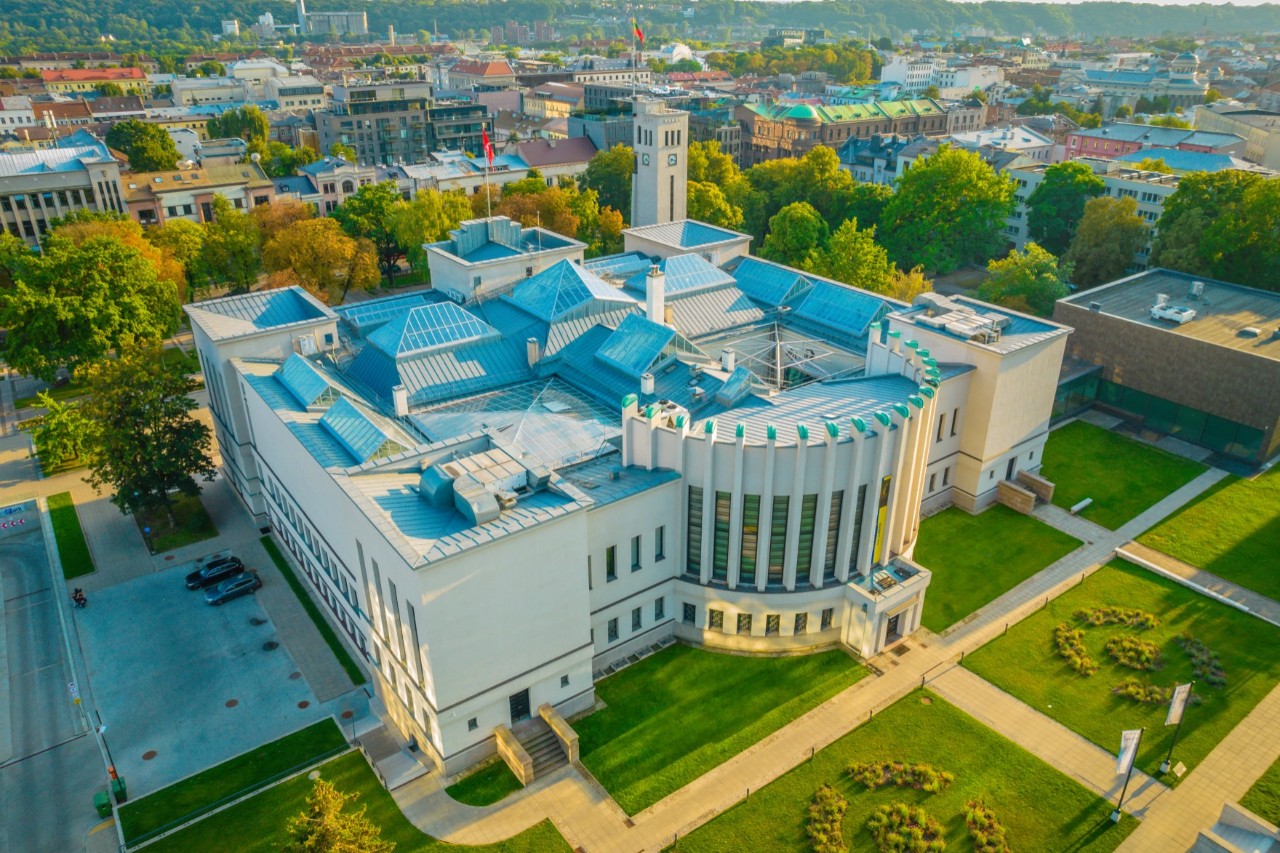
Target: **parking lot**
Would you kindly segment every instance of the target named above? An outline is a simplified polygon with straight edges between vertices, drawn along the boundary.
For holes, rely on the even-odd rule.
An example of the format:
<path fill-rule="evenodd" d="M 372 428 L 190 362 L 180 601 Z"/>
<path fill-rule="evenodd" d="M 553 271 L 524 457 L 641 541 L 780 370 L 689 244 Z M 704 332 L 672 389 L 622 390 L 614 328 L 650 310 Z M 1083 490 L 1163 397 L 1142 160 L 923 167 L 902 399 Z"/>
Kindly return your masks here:
<path fill-rule="evenodd" d="M 203 592 L 185 589 L 184 578 L 194 564 L 183 564 L 94 593 L 87 608 L 73 610 L 98 709 L 107 728 L 105 736 L 118 772 L 126 778 L 131 800 L 316 721 L 331 711 L 318 703 L 255 596 L 250 594 L 215 607 L 205 604 Z"/>

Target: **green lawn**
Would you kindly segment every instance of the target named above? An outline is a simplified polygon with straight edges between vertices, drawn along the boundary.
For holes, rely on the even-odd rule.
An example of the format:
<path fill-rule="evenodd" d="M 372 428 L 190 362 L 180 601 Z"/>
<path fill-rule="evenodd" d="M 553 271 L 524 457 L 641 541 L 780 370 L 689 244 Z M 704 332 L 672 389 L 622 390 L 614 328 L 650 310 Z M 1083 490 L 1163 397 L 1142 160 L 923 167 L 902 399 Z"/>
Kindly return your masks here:
<path fill-rule="evenodd" d="M 878 806 L 899 801 L 920 806 L 944 826 L 949 851 L 973 850 L 964 823 L 966 801 L 980 797 L 1007 829 L 1010 848 L 1019 851 L 1066 851 L 1096 853 L 1113 850 L 1138 824 L 1126 814 L 1118 825 L 1108 820 L 1112 806 L 1047 764 L 930 693 L 915 691 L 761 790 L 751 792 L 751 797 L 680 840 L 675 848 L 683 853 L 763 850 L 807 852 L 813 849 L 805 832 L 807 807 L 817 787 L 828 782 L 850 801 L 843 823 L 843 838 L 850 851 L 874 850 L 874 843 L 865 826 L 868 817 Z M 883 760 L 925 763 L 954 774 L 955 782 L 938 794 L 889 786 L 872 792 L 843 772 L 851 763 Z"/>
<path fill-rule="evenodd" d="M 126 840 L 130 841 L 214 807 L 224 800 L 237 797 L 348 745 L 345 737 L 332 719 L 327 719 L 246 753 L 121 807 L 119 817 Z"/>
<path fill-rule="evenodd" d="M 187 373 L 196 373 L 201 371 L 199 360 L 194 351 L 188 353 L 177 347 L 167 347 L 162 349 L 161 354 L 162 361 L 167 365 L 180 364 Z"/>
<path fill-rule="evenodd" d="M 675 644 L 596 684 L 596 695 L 607 707 L 573 724 L 580 737 L 581 761 L 628 814 L 634 814 L 662 799 L 867 675 L 867 671 L 842 651 L 790 657 L 759 657 L 720 654 Z"/>
<path fill-rule="evenodd" d="M 353 659 L 317 606 L 270 536 L 264 536 L 259 540 L 295 594 L 354 685 L 364 684 L 366 680 L 363 672 Z"/>
<path fill-rule="evenodd" d="M 1208 645 L 1219 656 L 1228 680 L 1223 689 L 1200 683 L 1195 691 L 1204 701 L 1188 708 L 1174 758 L 1193 768 L 1280 680 L 1279 629 L 1122 560 L 1115 560 L 1004 635 L 964 659 L 964 666 L 1111 752 L 1117 751 L 1120 730 L 1146 726 L 1137 766 L 1153 775 L 1167 752 L 1174 728 L 1165 728 L 1166 704 L 1141 705 L 1130 699 L 1112 695 L 1111 688 L 1131 675 L 1165 687 L 1192 679 L 1191 661 L 1175 640 L 1184 631 Z M 1109 637 L 1135 635 L 1159 645 L 1167 664 L 1158 671 L 1146 674 L 1114 664 L 1104 648 Z M 1087 627 L 1073 619 L 1074 611 L 1104 606 L 1131 608 L 1152 612 L 1162 620 L 1160 626 L 1142 632 L 1116 625 Z M 1055 626 L 1063 622 L 1083 628 L 1085 649 L 1100 668 L 1089 678 L 1075 673 L 1056 652 L 1053 634 Z"/>
<path fill-rule="evenodd" d="M 1072 551 L 1080 544 L 1077 539 L 998 503 L 975 517 L 954 506 L 922 521 L 914 559 L 932 571 L 932 577 L 922 621 L 926 628 L 939 633 Z"/>
<path fill-rule="evenodd" d="M 1228 477 L 1139 538 L 1144 544 L 1269 597 L 1280 601 L 1280 564 L 1275 557 L 1280 551 L 1280 467 L 1248 480 Z"/>
<path fill-rule="evenodd" d="M 73 501 L 69 491 L 48 496 L 47 502 L 50 518 L 65 578 L 69 580 L 92 573 L 95 567 L 84 536 Z"/>
<path fill-rule="evenodd" d="M 1277 760 L 1255 783 L 1241 800 L 1241 804 L 1272 824 L 1280 824 L 1280 760 Z"/>
<path fill-rule="evenodd" d="M 140 532 L 149 526 L 153 552 L 159 554 L 218 536 L 217 529 L 198 496 L 190 496 L 179 493 L 171 497 L 171 509 L 175 523 L 171 524 L 167 513 L 160 509 L 141 511 L 133 514 Z"/>
<path fill-rule="evenodd" d="M 303 811 L 306 799 L 314 784 L 304 775 L 260 793 L 246 801 L 197 823 L 146 848 L 150 853 L 189 853 L 193 851 L 234 851 L 238 853 L 275 853 L 288 839 L 285 831 L 289 818 Z M 396 853 L 469 853 L 569 853 L 570 848 L 548 819 L 504 842 L 481 847 L 469 847 L 444 843 L 425 835 L 408 822 L 391 796 L 381 785 L 360 753 L 354 752 L 335 759 L 321 766 L 321 776 L 344 792 L 358 792 L 359 798 L 348 810 L 367 807 L 366 816 L 381 829 L 383 839 L 394 842 Z"/>
<path fill-rule="evenodd" d="M 1205 466 L 1149 446 L 1082 421 L 1074 421 L 1051 433 L 1044 451 L 1041 475 L 1055 484 L 1053 503 L 1067 509 L 1086 498 L 1093 498 L 1093 503 L 1081 512 L 1081 516 L 1107 528 L 1116 529 L 1206 470 Z"/>
<path fill-rule="evenodd" d="M 87 393 L 87 385 L 80 381 L 73 381 L 61 386 L 48 388 L 44 391 L 55 401 L 62 402 L 82 396 Z M 39 403 L 38 394 L 14 400 L 14 410 L 19 410 L 37 406 Z"/>
<path fill-rule="evenodd" d="M 503 760 L 498 760 L 469 775 L 447 788 L 446 792 L 454 799 L 465 804 L 475 806 L 488 806 L 500 801 L 510 794 L 521 789 L 522 785 Z"/>

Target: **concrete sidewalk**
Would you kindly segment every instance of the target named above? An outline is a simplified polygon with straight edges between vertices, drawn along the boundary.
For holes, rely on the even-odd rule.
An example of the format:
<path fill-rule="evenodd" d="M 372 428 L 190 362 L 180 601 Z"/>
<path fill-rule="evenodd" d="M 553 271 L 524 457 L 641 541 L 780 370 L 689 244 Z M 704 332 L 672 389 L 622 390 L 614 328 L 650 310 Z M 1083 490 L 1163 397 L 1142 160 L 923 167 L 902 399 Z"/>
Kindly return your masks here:
<path fill-rule="evenodd" d="M 1235 603 L 1248 612 L 1274 625 L 1280 626 L 1280 603 L 1264 596 L 1135 541 L 1124 543 L 1118 552 L 1123 556 L 1129 556 L 1140 565 L 1149 564 L 1160 572 L 1184 581 L 1185 585 Z"/>

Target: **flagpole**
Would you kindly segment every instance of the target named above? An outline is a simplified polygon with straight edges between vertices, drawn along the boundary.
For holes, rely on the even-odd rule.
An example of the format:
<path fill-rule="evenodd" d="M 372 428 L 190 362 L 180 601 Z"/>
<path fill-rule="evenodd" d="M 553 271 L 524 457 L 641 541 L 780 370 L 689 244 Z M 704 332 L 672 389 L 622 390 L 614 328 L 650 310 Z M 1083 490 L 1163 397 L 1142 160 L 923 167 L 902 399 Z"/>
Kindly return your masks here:
<path fill-rule="evenodd" d="M 1134 764 L 1136 764 L 1137 753 L 1140 747 L 1142 737 L 1145 727 L 1139 729 L 1138 737 L 1133 749 L 1133 756 L 1130 762 L 1125 781 L 1116 808 L 1111 815 L 1112 822 L 1119 822 L 1122 815 L 1122 807 L 1132 775 Z"/>
<path fill-rule="evenodd" d="M 1161 774 L 1169 773 L 1171 765 L 1171 759 L 1173 751 L 1179 736 L 1181 727 L 1185 713 L 1186 705 L 1189 704 L 1190 693 L 1194 688 L 1195 682 L 1193 679 L 1190 683 L 1187 699 L 1184 702 L 1182 712 L 1180 713 L 1173 737 L 1165 760 L 1160 767 Z"/>

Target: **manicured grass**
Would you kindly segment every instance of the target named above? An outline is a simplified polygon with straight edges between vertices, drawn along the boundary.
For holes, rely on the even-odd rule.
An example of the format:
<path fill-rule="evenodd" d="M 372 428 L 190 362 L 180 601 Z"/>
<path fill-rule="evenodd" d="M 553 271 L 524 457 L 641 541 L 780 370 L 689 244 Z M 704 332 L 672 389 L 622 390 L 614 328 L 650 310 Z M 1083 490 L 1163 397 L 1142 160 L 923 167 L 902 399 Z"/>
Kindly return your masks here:
<path fill-rule="evenodd" d="M 1052 432 L 1044 449 L 1042 475 L 1056 485 L 1053 504 L 1068 509 L 1086 498 L 1093 498 L 1093 503 L 1081 513 L 1082 517 L 1113 530 L 1117 528 L 1206 470 L 1205 466 L 1081 421 L 1074 421 Z"/>
<path fill-rule="evenodd" d="M 1278 760 L 1259 778 L 1241 800 L 1241 804 L 1272 824 L 1280 824 L 1280 760 Z"/>
<path fill-rule="evenodd" d="M 69 580 L 92 573 L 95 567 L 84 536 L 72 498 L 69 491 L 48 496 L 47 502 L 50 518 L 65 578 Z"/>
<path fill-rule="evenodd" d="M 320 776 L 344 792 L 357 792 L 360 798 L 346 807 L 348 811 L 367 807 L 366 817 L 381 829 L 382 839 L 394 842 L 396 853 L 470 853 L 568 853 L 571 849 L 548 819 L 499 844 L 476 847 L 447 844 L 425 835 L 408 822 L 391 796 L 381 785 L 360 753 L 352 752 L 320 766 Z M 288 839 L 286 829 L 289 819 L 304 810 L 307 797 L 313 789 L 313 783 L 304 775 L 271 788 L 246 801 L 197 823 L 146 848 L 150 853 L 189 853 L 193 851 L 234 851 L 238 853 L 276 853 Z"/>
<path fill-rule="evenodd" d="M 177 347 L 166 347 L 161 350 L 161 359 L 166 365 L 180 364 L 187 373 L 196 373 L 202 370 L 198 358 L 193 351 L 188 353 Z"/>
<path fill-rule="evenodd" d="M 677 842 L 674 848 L 682 853 L 736 851 L 812 851 L 805 829 L 808 805 L 818 787 L 828 782 L 849 800 L 843 823 L 843 838 L 850 851 L 875 850 L 874 843 L 865 825 L 870 814 L 881 805 L 899 802 L 920 806 L 944 826 L 948 850 L 973 850 L 964 823 L 966 801 L 980 797 L 1007 829 L 1010 848 L 1019 851 L 1068 851 L 1096 853 L 1113 850 L 1138 824 L 1126 814 L 1117 825 L 1109 821 L 1111 805 L 1044 762 L 980 724 L 957 709 L 925 691 L 916 691 L 826 748 L 741 803 Z M 954 774 L 955 782 L 938 794 L 892 786 L 869 791 L 844 771 L 850 764 L 883 760 L 923 763 Z"/>
<path fill-rule="evenodd" d="M 85 395 L 88 390 L 86 383 L 73 381 L 61 386 L 48 388 L 44 391 L 55 401 L 65 401 Z M 15 411 L 37 406 L 39 403 L 38 394 L 14 400 Z"/>
<path fill-rule="evenodd" d="M 326 719 L 197 774 L 138 800 L 127 803 L 119 809 L 119 817 L 127 842 L 166 826 L 189 819 L 191 815 L 209 810 L 225 799 L 235 798 L 335 751 L 346 748 L 347 741 L 333 719 Z"/>
<path fill-rule="evenodd" d="M 665 797 L 867 675 L 867 671 L 840 650 L 812 655 L 768 658 L 719 654 L 676 644 L 596 684 L 596 695 L 607 707 L 573 724 L 579 736 L 582 762 L 628 814 L 634 814 Z"/>
<path fill-rule="evenodd" d="M 505 762 L 499 759 L 448 787 L 446 791 L 452 798 L 462 803 L 473 806 L 488 806 L 500 801 L 510 794 L 520 790 L 522 786 Z"/>
<path fill-rule="evenodd" d="M 1248 480 L 1228 477 L 1139 538 L 1142 543 L 1271 598 L 1280 600 L 1280 565 L 1276 555 L 1280 553 L 1280 467 Z"/>
<path fill-rule="evenodd" d="M 922 622 L 926 628 L 939 633 L 1072 551 L 1081 543 L 1077 539 L 998 503 L 975 517 L 954 506 L 922 521 L 914 559 L 933 572 Z"/>
<path fill-rule="evenodd" d="M 320 612 L 317 606 L 270 536 L 264 536 L 259 540 L 295 594 L 354 685 L 364 684 L 366 680 L 363 672 L 350 655 L 330 625 Z"/>
<path fill-rule="evenodd" d="M 175 523 L 171 524 L 167 513 L 161 509 L 141 511 L 133 515 L 140 531 L 150 527 L 152 546 L 155 553 L 162 553 L 217 536 L 217 529 L 198 496 L 190 496 L 179 493 L 171 497 L 171 508 Z"/>
<path fill-rule="evenodd" d="M 1146 727 L 1137 767 L 1153 775 L 1168 751 L 1174 729 L 1164 727 L 1167 704 L 1144 705 L 1111 693 L 1112 687 L 1131 676 L 1166 688 L 1193 679 L 1191 660 L 1175 640 L 1186 631 L 1218 653 L 1228 681 L 1223 689 L 1201 683 L 1194 689 L 1204 702 L 1188 707 L 1174 757 L 1192 769 L 1280 680 L 1279 628 L 1121 560 L 1115 560 L 982 649 L 965 657 L 964 666 L 1109 751 L 1117 751 L 1120 730 Z M 1166 664 L 1156 672 L 1141 672 L 1115 664 L 1104 649 L 1109 637 L 1133 635 L 1159 645 Z M 1160 626 L 1145 631 L 1114 625 L 1090 627 L 1073 618 L 1076 610 L 1107 606 L 1130 608 L 1151 612 L 1161 619 Z M 1053 636 L 1055 626 L 1064 622 L 1083 629 L 1085 649 L 1100 669 L 1090 677 L 1079 675 L 1057 654 Z"/>

